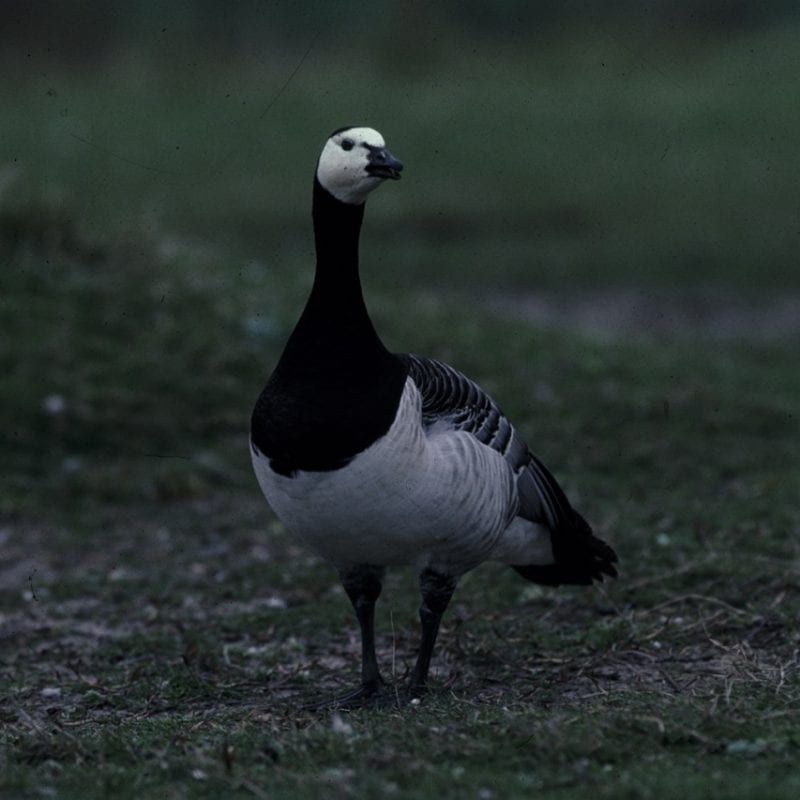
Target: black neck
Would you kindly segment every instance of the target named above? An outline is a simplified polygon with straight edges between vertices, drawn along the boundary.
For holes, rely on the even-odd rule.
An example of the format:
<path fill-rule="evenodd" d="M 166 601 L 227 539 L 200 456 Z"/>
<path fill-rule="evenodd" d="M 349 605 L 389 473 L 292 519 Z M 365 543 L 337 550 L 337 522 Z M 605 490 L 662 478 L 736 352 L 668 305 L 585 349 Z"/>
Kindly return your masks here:
<path fill-rule="evenodd" d="M 349 359 L 358 353 L 385 351 L 370 320 L 364 301 L 359 272 L 359 236 L 364 214 L 364 204 L 357 205 L 340 202 L 324 189 L 315 177 L 313 196 L 313 215 L 316 255 L 316 271 L 311 293 L 290 342 L 291 350 L 297 345 L 311 346 L 319 358 L 323 353 L 327 359 L 335 351 L 347 351 Z"/>
<path fill-rule="evenodd" d="M 385 349 L 372 325 L 364 303 L 359 276 L 358 241 L 365 206 L 341 203 L 314 181 L 313 213 L 317 260 L 315 278 L 310 297 L 279 362 L 254 410 L 252 425 L 252 444 L 269 459 L 273 469 L 289 476 L 297 469 L 324 470 L 339 468 L 386 432 L 394 419 L 407 373 L 406 362 Z"/>
<path fill-rule="evenodd" d="M 349 295 L 355 290 L 360 298 L 361 292 L 359 278 L 359 237 L 364 215 L 365 205 L 344 203 L 336 199 L 320 185 L 319 181 L 315 178 L 314 183 L 312 212 L 317 262 L 314 290 L 339 291 Z"/>

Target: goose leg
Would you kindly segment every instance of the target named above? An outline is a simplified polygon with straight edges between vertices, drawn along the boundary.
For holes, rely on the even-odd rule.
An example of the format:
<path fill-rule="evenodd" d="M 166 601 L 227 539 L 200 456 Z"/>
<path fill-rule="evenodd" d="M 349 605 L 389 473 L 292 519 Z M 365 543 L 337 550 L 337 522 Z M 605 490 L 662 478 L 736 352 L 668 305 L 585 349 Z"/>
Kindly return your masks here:
<path fill-rule="evenodd" d="M 385 572 L 383 567 L 363 566 L 357 568 L 343 578 L 344 587 L 354 607 L 361 631 L 362 651 L 362 666 L 361 671 L 362 689 L 369 693 L 377 692 L 384 683 L 379 671 L 375 650 L 374 615 L 375 604 L 382 589 L 382 582 Z"/>
<path fill-rule="evenodd" d="M 340 577 L 344 588 L 354 608 L 360 627 L 362 648 L 361 687 L 347 694 L 315 705 L 316 709 L 329 708 L 355 708 L 369 703 L 383 694 L 384 682 L 380 674 L 375 651 L 374 618 L 375 604 L 381 592 L 385 568 L 372 565 L 359 565 L 350 569 L 340 571 Z"/>
<path fill-rule="evenodd" d="M 430 569 L 424 569 L 420 576 L 420 588 L 422 596 L 422 604 L 419 611 L 422 629 L 422 633 L 419 654 L 409 682 L 409 694 L 414 698 L 425 691 L 428 672 L 442 616 L 448 605 L 455 588 L 457 579 L 451 576 L 438 573 Z"/>

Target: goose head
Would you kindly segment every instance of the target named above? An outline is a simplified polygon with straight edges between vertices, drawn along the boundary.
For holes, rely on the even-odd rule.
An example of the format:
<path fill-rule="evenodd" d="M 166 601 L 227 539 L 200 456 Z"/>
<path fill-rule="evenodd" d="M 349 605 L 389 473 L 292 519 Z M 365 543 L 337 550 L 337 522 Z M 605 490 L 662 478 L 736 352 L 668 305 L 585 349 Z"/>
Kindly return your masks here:
<path fill-rule="evenodd" d="M 366 199 L 367 195 L 386 179 L 397 180 L 404 166 L 387 150 L 383 137 L 376 130 L 366 127 L 350 127 L 336 130 L 326 142 L 319 159 L 316 175 L 321 186 L 339 201 L 350 204 L 362 204 Z"/>

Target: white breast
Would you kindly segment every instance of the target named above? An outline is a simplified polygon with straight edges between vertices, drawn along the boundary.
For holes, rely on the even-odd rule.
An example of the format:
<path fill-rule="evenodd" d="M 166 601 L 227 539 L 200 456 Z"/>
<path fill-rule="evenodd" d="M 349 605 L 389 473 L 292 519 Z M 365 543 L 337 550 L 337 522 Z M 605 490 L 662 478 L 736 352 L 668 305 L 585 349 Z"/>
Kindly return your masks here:
<path fill-rule="evenodd" d="M 406 382 L 395 420 L 387 433 L 342 469 L 320 472 L 299 472 L 291 478 L 273 472 L 266 457 L 253 454 L 254 469 L 266 498 L 283 524 L 339 568 L 359 562 L 379 565 L 410 564 L 428 566 L 457 575 L 486 560 L 517 509 L 513 473 L 501 455 L 466 433 L 449 431 L 427 435 L 421 424 L 421 399 L 410 377 Z"/>

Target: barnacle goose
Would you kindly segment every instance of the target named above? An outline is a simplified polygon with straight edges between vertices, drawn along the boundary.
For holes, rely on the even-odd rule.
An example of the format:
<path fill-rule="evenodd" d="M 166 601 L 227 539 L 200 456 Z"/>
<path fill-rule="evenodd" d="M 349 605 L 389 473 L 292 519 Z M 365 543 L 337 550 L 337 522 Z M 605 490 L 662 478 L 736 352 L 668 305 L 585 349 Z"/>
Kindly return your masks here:
<path fill-rule="evenodd" d="M 251 419 L 251 453 L 257 480 L 270 505 L 290 533 L 302 539 L 336 568 L 360 624 L 362 643 L 361 687 L 324 705 L 357 706 L 389 697 L 377 665 L 374 635 L 374 608 L 387 566 L 409 564 L 416 566 L 422 598 L 420 649 L 407 692 L 410 698 L 423 692 L 440 621 L 460 577 L 487 559 L 510 565 L 525 578 L 544 585 L 583 584 L 616 575 L 614 550 L 595 536 L 545 466 L 533 455 L 494 401 L 473 382 L 452 367 L 430 358 L 388 352 L 375 332 L 364 303 L 359 275 L 358 243 L 367 195 L 387 179 L 399 180 L 403 165 L 387 150 L 382 135 L 367 127 L 347 127 L 333 132 L 319 157 L 313 188 L 313 219 L 317 261 L 313 286 L 306 305 L 278 363 L 256 403 Z"/>

